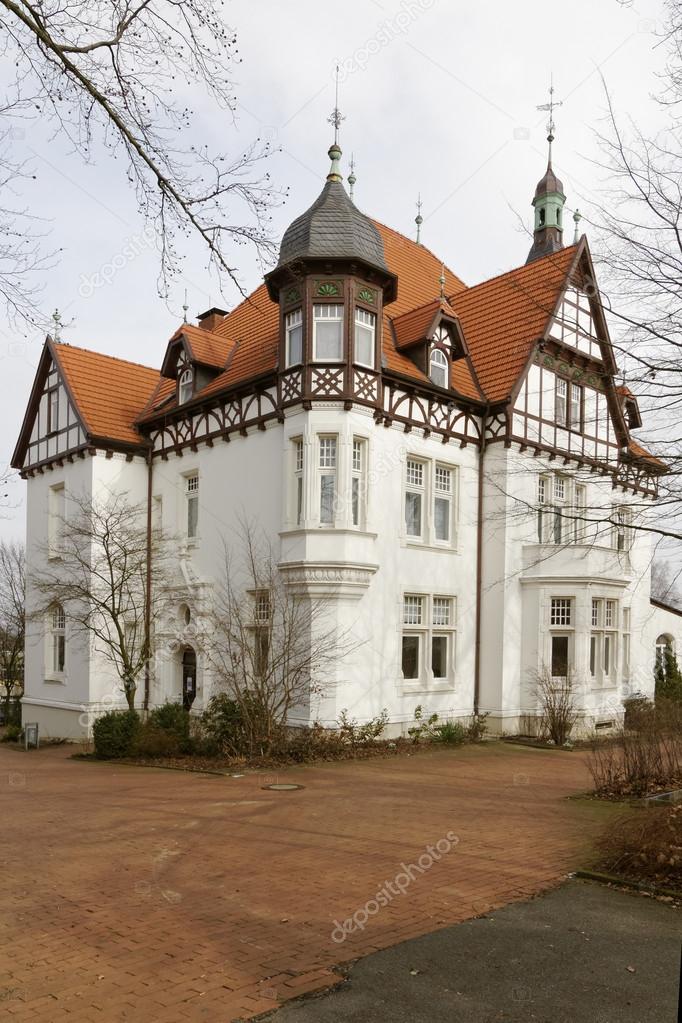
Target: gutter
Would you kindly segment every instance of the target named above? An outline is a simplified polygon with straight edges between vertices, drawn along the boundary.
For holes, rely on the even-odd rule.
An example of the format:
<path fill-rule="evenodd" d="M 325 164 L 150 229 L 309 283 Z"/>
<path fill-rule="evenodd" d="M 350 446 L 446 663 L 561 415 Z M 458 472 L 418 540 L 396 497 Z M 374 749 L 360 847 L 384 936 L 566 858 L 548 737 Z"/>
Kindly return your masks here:
<path fill-rule="evenodd" d="M 153 465 L 152 450 L 151 445 L 147 451 L 147 506 L 146 529 L 146 568 L 145 591 L 144 626 L 145 660 L 144 691 L 143 711 L 147 712 L 149 708 L 150 688 L 151 629 L 151 593 L 152 571 L 152 495 Z"/>

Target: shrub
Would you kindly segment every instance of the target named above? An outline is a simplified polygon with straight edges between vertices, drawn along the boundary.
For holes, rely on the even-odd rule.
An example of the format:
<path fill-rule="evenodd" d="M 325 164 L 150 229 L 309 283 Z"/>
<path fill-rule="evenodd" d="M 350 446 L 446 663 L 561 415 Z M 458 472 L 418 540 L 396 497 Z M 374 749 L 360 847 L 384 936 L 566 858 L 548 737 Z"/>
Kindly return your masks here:
<path fill-rule="evenodd" d="M 600 855 L 598 866 L 608 871 L 639 882 L 643 881 L 682 890 L 682 804 L 669 804 L 645 809 L 638 809 L 612 822 L 598 840 L 597 845 Z"/>
<path fill-rule="evenodd" d="M 423 740 L 433 740 L 438 720 L 438 713 L 431 714 L 428 718 L 424 718 L 423 709 L 421 705 L 417 705 L 414 712 L 415 724 L 408 729 L 408 734 L 412 739 L 415 744 Z"/>
<path fill-rule="evenodd" d="M 468 735 L 465 727 L 462 723 L 455 721 L 444 721 L 434 727 L 434 733 L 433 737 L 435 741 L 453 745 L 457 745 L 463 743 Z"/>
<path fill-rule="evenodd" d="M 176 736 L 181 740 L 188 739 L 190 732 L 190 716 L 188 711 L 179 703 L 168 702 L 155 708 L 150 712 L 148 720 L 150 726 Z"/>
<path fill-rule="evenodd" d="M 130 756 L 141 726 L 139 715 L 133 709 L 125 711 L 110 711 L 98 718 L 93 727 L 93 736 L 96 756 L 103 759 L 112 759 Z"/>
<path fill-rule="evenodd" d="M 352 747 L 370 744 L 380 737 L 383 732 L 388 721 L 388 713 L 385 708 L 378 716 L 361 725 L 354 719 L 349 719 L 347 709 L 342 709 L 338 721 L 338 734 L 342 743 Z"/>
<path fill-rule="evenodd" d="M 624 717 L 623 726 L 626 730 L 635 731 L 639 731 L 650 725 L 652 715 L 654 714 L 654 703 L 643 695 L 635 695 L 624 701 Z"/>
<path fill-rule="evenodd" d="M 597 794 L 616 796 L 634 795 L 639 796 L 662 789 L 671 788 L 682 783 L 682 704 L 676 701 L 658 698 L 654 707 L 645 708 L 639 707 L 635 727 L 622 728 L 607 745 L 595 739 L 588 760 Z"/>
<path fill-rule="evenodd" d="M 487 732 L 487 722 L 488 712 L 472 715 L 466 725 L 466 738 L 472 742 L 480 742 L 485 736 Z"/>
<path fill-rule="evenodd" d="M 22 733 L 22 727 L 18 724 L 9 724 L 6 729 L 2 739 L 3 742 L 17 742 L 21 739 Z"/>
<path fill-rule="evenodd" d="M 539 704 L 542 717 L 541 728 L 557 746 L 563 746 L 568 740 L 577 718 L 574 699 L 574 686 L 571 676 L 556 678 L 551 676 L 546 670 L 537 677 L 535 688 L 535 694 Z"/>
<path fill-rule="evenodd" d="M 247 733 L 241 704 L 224 693 L 219 693 L 210 699 L 206 709 L 201 717 L 201 726 L 206 748 L 214 750 L 216 754 L 237 755 L 247 752 L 248 742 Z"/>
<path fill-rule="evenodd" d="M 655 672 L 655 695 L 657 701 L 661 698 L 678 702 L 682 701 L 682 675 L 674 652 L 670 649 L 666 649 L 661 657 L 657 657 Z"/>

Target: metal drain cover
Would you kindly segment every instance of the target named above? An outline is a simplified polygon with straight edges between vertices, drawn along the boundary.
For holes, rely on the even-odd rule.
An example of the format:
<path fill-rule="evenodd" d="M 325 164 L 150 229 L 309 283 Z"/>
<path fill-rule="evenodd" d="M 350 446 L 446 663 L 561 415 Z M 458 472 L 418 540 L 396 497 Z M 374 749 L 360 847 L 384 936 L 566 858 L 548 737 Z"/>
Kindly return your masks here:
<path fill-rule="evenodd" d="M 263 786 L 262 789 L 276 791 L 291 791 L 303 789 L 304 786 L 292 783 L 276 783 Z"/>

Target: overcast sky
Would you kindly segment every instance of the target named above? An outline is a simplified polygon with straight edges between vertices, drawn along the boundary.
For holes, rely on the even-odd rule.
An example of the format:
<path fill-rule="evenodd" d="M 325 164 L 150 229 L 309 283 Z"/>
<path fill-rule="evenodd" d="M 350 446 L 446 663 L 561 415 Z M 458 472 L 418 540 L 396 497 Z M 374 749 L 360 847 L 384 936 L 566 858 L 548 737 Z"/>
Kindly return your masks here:
<path fill-rule="evenodd" d="M 634 117 L 646 129 L 655 113 L 650 99 L 664 56 L 656 47 L 661 11 L 659 0 L 641 0 L 625 6 L 617 0 L 573 0 L 569 5 L 491 0 L 479 6 L 435 0 L 346 0 L 337 6 L 306 0 L 285 4 L 272 0 L 234 0 L 224 5 L 225 17 L 238 34 L 242 62 L 236 70 L 237 124 L 200 94 L 192 96 L 197 132 L 211 148 L 238 151 L 256 136 L 269 138 L 281 149 L 268 162 L 274 184 L 290 191 L 287 203 L 274 211 L 274 233 L 279 237 L 287 224 L 317 197 L 328 169 L 327 150 L 333 135 L 327 119 L 334 104 L 333 66 L 341 64 L 341 142 L 345 172 L 352 151 L 356 155 L 356 204 L 375 218 L 413 237 L 417 192 L 423 198 L 423 241 L 469 285 L 524 262 L 529 243 L 518 217 L 530 226 L 532 195 L 546 165 L 546 116 L 535 108 L 546 100 L 551 71 L 559 101 L 554 164 L 564 183 L 569 209 L 579 206 L 587 216 L 602 184 L 595 134 L 604 118 L 603 74 L 620 114 Z M 181 319 L 185 287 L 192 317 L 212 304 L 232 308 L 238 297 L 235 291 L 220 294 L 199 247 L 188 242 L 184 276 L 167 304 L 157 294 L 158 254 L 148 245 L 104 286 L 90 287 L 91 277 L 144 231 L 122 162 L 97 151 L 87 167 L 45 126 L 31 122 L 17 148 L 34 162 L 35 180 L 19 186 L 19 196 L 44 223 L 47 247 L 61 249 L 58 264 L 45 275 L 42 305 L 48 313 L 58 305 L 64 322 L 63 340 L 158 367 L 167 341 Z M 19 430 L 44 337 L 17 332 L 0 323 L 0 353 L 3 359 L 1 418 L 3 464 L 9 461 Z M 24 484 L 15 478 L 6 489 L 0 535 L 21 536 L 25 525 Z M 260 282 L 260 271 L 253 252 L 239 248 L 233 257 L 249 290 Z"/>

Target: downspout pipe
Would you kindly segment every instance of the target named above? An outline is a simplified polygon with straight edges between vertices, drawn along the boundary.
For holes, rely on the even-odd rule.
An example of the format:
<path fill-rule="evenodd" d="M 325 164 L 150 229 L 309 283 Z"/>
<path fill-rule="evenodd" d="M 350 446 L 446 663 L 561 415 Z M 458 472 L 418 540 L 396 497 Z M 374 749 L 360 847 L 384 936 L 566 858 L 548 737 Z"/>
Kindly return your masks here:
<path fill-rule="evenodd" d="M 146 567 L 145 590 L 144 625 L 145 659 L 144 692 L 143 708 L 146 714 L 149 708 L 150 690 L 151 631 L 151 598 L 152 576 L 152 533 L 153 469 L 152 450 L 151 445 L 147 451 L 147 494 L 146 537 Z"/>
<path fill-rule="evenodd" d="M 479 450 L 478 471 L 476 565 L 476 597 L 475 620 L 475 668 L 473 710 L 474 715 L 478 715 L 480 707 L 481 655 L 482 613 L 482 584 L 483 538 L 484 494 L 484 459 L 486 447 L 486 434 L 489 406 L 486 407 L 481 420 L 481 441 Z"/>

